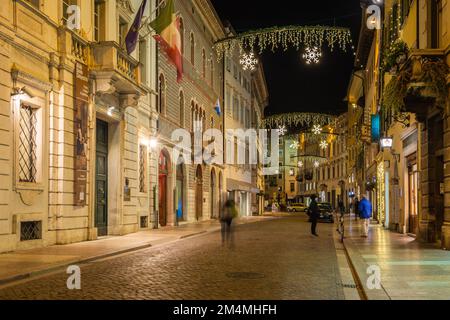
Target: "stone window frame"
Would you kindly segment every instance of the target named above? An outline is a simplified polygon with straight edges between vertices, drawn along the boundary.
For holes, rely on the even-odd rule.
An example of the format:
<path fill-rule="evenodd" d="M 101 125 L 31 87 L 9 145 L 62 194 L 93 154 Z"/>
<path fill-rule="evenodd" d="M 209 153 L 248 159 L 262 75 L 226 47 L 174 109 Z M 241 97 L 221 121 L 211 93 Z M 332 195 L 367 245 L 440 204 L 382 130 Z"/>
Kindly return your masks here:
<path fill-rule="evenodd" d="M 12 97 L 13 111 L 14 149 L 14 187 L 16 191 L 43 191 L 45 182 L 44 179 L 44 157 L 46 146 L 45 137 L 47 136 L 45 103 L 43 100 L 36 98 L 31 99 L 31 98 L 23 96 L 23 97 Z M 29 106 L 35 110 L 37 122 L 36 126 L 37 130 L 36 144 L 37 148 L 36 153 L 36 176 L 34 182 L 30 182 L 20 181 L 20 168 L 19 164 L 20 158 L 20 120 L 21 122 L 20 110 L 24 104 L 25 105 Z"/>

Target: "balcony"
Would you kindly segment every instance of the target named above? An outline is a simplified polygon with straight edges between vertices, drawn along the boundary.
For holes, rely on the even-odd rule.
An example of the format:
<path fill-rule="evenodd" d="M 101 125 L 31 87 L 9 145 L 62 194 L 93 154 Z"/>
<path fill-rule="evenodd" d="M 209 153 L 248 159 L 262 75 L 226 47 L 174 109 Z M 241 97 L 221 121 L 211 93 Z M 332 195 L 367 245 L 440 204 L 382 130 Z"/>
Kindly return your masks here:
<path fill-rule="evenodd" d="M 59 50 L 65 57 L 87 65 L 89 65 L 90 57 L 90 53 L 89 42 L 75 32 L 70 30 L 63 26 L 58 27 L 58 42 Z"/>
<path fill-rule="evenodd" d="M 448 72 L 448 67 L 446 63 L 446 54 L 444 50 L 434 49 L 426 49 L 424 50 L 413 50 L 400 72 L 409 72 L 410 78 L 407 87 L 407 92 L 404 99 L 405 105 L 405 111 L 416 114 L 417 119 L 420 123 L 425 121 L 429 110 L 435 107 L 439 108 L 443 108 L 448 95 L 446 87 L 449 81 Z"/>
<path fill-rule="evenodd" d="M 107 86 L 112 85 L 117 93 L 122 94 L 140 94 L 145 90 L 140 86 L 141 81 L 140 74 L 139 62 L 125 52 L 116 42 L 107 41 L 94 44 L 91 45 L 92 51 L 91 71 L 97 81 Z"/>

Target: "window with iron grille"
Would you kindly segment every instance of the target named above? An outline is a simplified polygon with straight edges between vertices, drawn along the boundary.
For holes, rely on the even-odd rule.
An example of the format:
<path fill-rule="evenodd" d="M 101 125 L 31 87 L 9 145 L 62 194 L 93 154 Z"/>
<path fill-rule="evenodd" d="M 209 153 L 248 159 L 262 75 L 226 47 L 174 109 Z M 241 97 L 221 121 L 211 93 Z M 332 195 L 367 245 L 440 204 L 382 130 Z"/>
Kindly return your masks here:
<path fill-rule="evenodd" d="M 146 170 L 147 150 L 146 146 L 140 144 L 139 149 L 139 189 L 141 193 L 145 193 L 146 191 Z"/>
<path fill-rule="evenodd" d="M 42 239 L 42 222 L 40 221 L 30 221 L 26 222 L 21 222 L 20 227 L 21 225 L 21 234 L 20 232 L 21 241 L 26 241 L 37 240 Z"/>
<path fill-rule="evenodd" d="M 19 181 L 21 182 L 36 183 L 37 175 L 37 109 L 23 103 L 20 108 L 19 133 Z"/>

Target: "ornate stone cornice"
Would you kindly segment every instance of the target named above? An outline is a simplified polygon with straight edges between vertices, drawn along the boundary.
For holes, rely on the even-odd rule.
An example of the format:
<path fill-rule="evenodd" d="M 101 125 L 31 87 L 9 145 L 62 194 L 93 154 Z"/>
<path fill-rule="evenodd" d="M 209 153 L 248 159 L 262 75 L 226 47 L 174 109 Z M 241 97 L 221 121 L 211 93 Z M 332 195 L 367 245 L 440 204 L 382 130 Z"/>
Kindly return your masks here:
<path fill-rule="evenodd" d="M 122 9 L 126 11 L 128 11 L 128 13 L 133 14 L 135 11 L 132 4 L 131 4 L 130 0 L 118 0 L 117 2 L 117 6 Z"/>
<path fill-rule="evenodd" d="M 225 33 L 223 25 L 215 9 L 209 0 L 194 0 L 194 3 L 207 21 L 208 25 L 211 29 L 213 31 L 214 35 L 216 41 L 225 38 Z"/>
<path fill-rule="evenodd" d="M 30 74 L 25 72 L 18 69 L 16 65 L 13 65 L 13 66 L 11 70 L 11 75 L 13 82 L 17 82 L 18 81 L 22 83 L 26 84 L 30 86 L 41 90 L 47 92 L 52 90 L 53 86 L 51 83 L 41 80 Z"/>

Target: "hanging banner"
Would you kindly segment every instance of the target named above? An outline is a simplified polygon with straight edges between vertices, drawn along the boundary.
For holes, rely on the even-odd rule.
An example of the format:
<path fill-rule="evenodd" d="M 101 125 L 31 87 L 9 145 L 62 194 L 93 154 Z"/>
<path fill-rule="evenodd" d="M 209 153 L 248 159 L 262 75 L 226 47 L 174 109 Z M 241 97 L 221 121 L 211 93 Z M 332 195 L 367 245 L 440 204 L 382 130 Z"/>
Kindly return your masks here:
<path fill-rule="evenodd" d="M 371 116 L 371 140 L 373 143 L 377 143 L 380 141 L 381 135 L 381 126 L 380 115 L 378 114 Z"/>
<path fill-rule="evenodd" d="M 87 202 L 86 196 L 87 192 L 87 178 L 88 172 L 87 163 L 88 141 L 88 102 L 89 94 L 88 71 L 87 66 L 77 62 L 75 69 L 74 78 L 74 114 L 75 144 L 74 181 L 74 202 L 75 206 L 86 206 Z"/>

